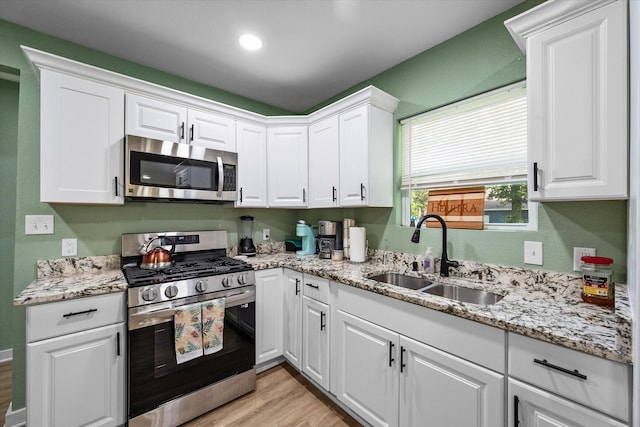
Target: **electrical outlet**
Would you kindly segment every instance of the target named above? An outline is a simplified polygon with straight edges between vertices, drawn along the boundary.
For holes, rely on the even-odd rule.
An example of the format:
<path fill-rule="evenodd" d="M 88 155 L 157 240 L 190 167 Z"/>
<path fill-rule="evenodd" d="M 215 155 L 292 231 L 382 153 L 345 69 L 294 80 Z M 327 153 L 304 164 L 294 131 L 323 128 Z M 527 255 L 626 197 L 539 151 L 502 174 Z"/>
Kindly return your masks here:
<path fill-rule="evenodd" d="M 269 241 L 270 239 L 270 229 L 263 229 L 263 241 Z"/>
<path fill-rule="evenodd" d="M 524 241 L 524 264 L 543 265 L 543 246 L 542 242 Z"/>
<path fill-rule="evenodd" d="M 69 238 L 71 239 L 62 239 L 62 256 L 76 256 L 77 254 L 77 239 L 73 238 Z"/>
<path fill-rule="evenodd" d="M 53 215 L 25 215 L 25 235 L 42 234 L 54 234 L 54 219 Z"/>
<path fill-rule="evenodd" d="M 596 248 L 573 247 L 573 271 L 580 271 L 582 265 L 581 256 L 596 256 Z"/>

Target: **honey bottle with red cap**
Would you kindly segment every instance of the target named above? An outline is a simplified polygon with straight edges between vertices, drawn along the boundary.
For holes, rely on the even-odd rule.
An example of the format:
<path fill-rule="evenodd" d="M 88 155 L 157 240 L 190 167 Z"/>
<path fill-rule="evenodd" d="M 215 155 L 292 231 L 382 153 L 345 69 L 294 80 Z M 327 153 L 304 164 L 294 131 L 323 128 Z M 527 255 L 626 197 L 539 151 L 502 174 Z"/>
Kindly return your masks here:
<path fill-rule="evenodd" d="M 584 256 L 580 258 L 583 262 L 581 270 L 582 271 L 583 287 L 581 296 L 583 301 L 614 309 L 615 302 L 614 285 L 611 280 L 613 270 L 612 265 L 614 260 L 606 257 Z"/>

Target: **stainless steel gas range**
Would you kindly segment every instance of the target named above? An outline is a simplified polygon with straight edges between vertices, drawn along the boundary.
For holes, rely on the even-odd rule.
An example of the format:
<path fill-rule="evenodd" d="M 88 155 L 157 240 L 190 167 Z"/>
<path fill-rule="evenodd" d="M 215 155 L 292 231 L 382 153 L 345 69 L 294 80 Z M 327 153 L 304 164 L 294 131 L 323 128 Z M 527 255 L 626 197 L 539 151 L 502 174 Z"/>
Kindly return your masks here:
<path fill-rule="evenodd" d="M 219 231 L 170 232 L 122 235 L 122 269 L 128 283 L 128 410 L 129 426 L 176 426 L 255 389 L 255 277 L 251 265 L 241 260 L 227 257 L 227 232 Z M 155 245 L 171 253 L 171 262 L 163 263 L 161 270 L 143 262 L 143 250 Z"/>

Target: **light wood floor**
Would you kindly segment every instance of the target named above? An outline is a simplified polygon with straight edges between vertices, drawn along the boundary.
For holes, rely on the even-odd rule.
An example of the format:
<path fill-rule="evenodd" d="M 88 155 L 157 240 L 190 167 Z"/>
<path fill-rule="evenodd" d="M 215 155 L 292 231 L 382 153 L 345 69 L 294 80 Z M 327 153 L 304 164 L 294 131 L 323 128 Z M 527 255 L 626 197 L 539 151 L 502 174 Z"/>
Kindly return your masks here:
<path fill-rule="evenodd" d="M 183 425 L 183 427 L 199 427 L 256 426 L 261 425 L 273 427 L 296 426 L 303 427 L 324 426 L 359 426 L 361 425 L 329 399 L 292 367 L 285 363 L 258 374 L 256 391 L 248 394 Z M 0 426 L 4 425 L 4 418 L 11 399 L 12 375 L 12 362 L 0 363 Z"/>
<path fill-rule="evenodd" d="M 263 426 L 277 427 L 290 426 L 310 427 L 315 426 L 361 426 L 356 421 L 318 390 L 313 385 L 291 366 L 285 363 L 258 374 L 256 391 L 246 395 L 183 425 L 182 427 Z"/>
<path fill-rule="evenodd" d="M 12 398 L 12 362 L 4 362 L 0 364 L 0 426 L 3 426 L 5 421 L 5 415 Z"/>

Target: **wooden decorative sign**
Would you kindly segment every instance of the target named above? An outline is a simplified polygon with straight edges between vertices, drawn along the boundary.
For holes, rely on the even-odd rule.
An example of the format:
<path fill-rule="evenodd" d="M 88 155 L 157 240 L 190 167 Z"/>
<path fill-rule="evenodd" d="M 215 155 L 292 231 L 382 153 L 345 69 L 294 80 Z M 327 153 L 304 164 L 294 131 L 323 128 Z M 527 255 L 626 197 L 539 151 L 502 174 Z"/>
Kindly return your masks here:
<path fill-rule="evenodd" d="M 485 190 L 484 186 L 437 190 L 430 190 L 428 196 L 428 207 L 427 212 L 440 215 L 446 223 L 447 228 L 470 229 L 483 229 L 484 221 L 484 210 Z M 439 228 L 441 223 L 430 218 L 427 222 L 427 227 Z"/>

